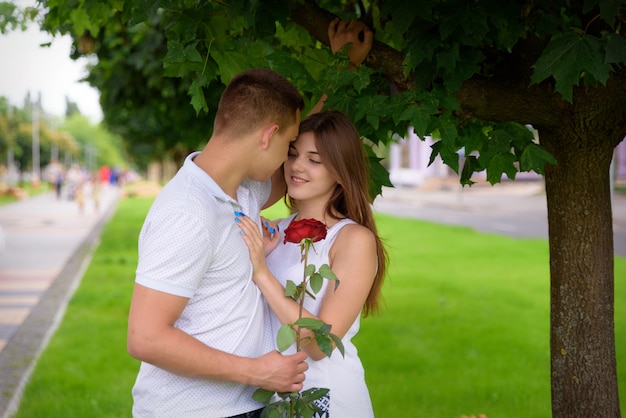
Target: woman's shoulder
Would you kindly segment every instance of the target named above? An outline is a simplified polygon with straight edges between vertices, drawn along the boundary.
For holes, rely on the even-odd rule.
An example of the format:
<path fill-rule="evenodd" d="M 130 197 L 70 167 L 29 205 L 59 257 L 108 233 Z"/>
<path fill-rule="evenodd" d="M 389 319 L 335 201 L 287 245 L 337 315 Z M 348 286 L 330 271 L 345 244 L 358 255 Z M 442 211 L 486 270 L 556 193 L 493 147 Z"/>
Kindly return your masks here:
<path fill-rule="evenodd" d="M 349 241 L 351 242 L 363 240 L 366 243 L 370 242 L 374 242 L 374 235 L 371 230 L 366 227 L 351 220 L 347 218 L 341 222 L 341 227 L 337 234 L 336 242 Z"/>
<path fill-rule="evenodd" d="M 338 232 L 330 251 L 330 256 L 332 260 L 338 257 L 344 258 L 358 262 L 364 258 L 375 258 L 376 250 L 376 242 L 374 234 L 366 227 L 355 222 L 346 223 Z"/>

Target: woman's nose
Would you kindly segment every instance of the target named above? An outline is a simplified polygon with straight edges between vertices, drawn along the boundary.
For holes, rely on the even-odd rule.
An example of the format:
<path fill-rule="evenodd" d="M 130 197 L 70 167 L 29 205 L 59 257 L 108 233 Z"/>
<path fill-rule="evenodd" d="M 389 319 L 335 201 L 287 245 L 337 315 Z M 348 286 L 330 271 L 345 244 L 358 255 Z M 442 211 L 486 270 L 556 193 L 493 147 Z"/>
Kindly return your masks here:
<path fill-rule="evenodd" d="M 292 166 L 292 170 L 296 172 L 301 172 L 303 167 L 302 160 L 300 157 L 295 157 L 293 160 Z"/>

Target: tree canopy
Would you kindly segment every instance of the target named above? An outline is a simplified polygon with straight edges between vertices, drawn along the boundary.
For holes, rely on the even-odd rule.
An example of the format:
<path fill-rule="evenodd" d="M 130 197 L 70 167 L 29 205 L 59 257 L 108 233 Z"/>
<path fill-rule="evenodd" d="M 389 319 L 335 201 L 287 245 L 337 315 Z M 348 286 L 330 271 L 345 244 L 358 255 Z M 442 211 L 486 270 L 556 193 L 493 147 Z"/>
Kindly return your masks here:
<path fill-rule="evenodd" d="M 96 53 L 99 61 L 92 69 L 87 80 L 101 91 L 105 122 L 132 144 L 134 155 L 173 153 L 179 156 L 200 145 L 209 137 L 216 102 L 225 84 L 239 71 L 255 66 L 268 66 L 292 79 L 309 101 L 314 103 L 327 85 L 333 86 L 328 105 L 350 114 L 364 136 L 376 143 L 389 143 L 391 131 L 404 134 L 410 124 L 420 136 L 433 134 L 441 139 L 434 149 L 452 169 L 459 170 L 459 151 L 463 148 L 468 157 L 462 171 L 462 181 L 471 185 L 470 174 L 485 169 L 492 184 L 499 181 L 503 173 L 513 179 L 518 169 L 543 173 L 544 164 L 555 160 L 532 140 L 532 136 L 523 125 L 541 126 L 553 112 L 545 112 L 555 99 L 572 104 L 574 90 L 607 83 L 611 72 L 620 68 L 626 60 L 626 41 L 618 2 L 574 2 L 552 3 L 481 1 L 474 2 L 429 0 L 415 4 L 403 1 L 358 2 L 234 1 L 229 3 L 196 1 L 102 1 L 48 0 L 45 26 L 53 32 L 70 33 L 76 38 L 75 54 Z M 377 33 L 368 68 L 356 75 L 332 71 L 333 56 L 323 44 L 327 42 L 326 27 L 332 13 L 344 18 L 364 19 Z M 525 94 L 536 94 L 543 104 L 532 109 L 488 105 L 490 99 L 522 101 Z"/>

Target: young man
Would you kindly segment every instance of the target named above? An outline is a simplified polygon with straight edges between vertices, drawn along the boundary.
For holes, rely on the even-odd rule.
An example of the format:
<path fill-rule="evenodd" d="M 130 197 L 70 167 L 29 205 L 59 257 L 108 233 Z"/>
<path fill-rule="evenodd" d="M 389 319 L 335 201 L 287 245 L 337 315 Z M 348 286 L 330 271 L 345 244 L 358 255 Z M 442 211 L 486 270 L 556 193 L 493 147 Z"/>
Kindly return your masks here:
<path fill-rule="evenodd" d="M 268 307 L 251 278 L 252 271 L 247 249 L 233 221 L 236 213 L 244 213 L 257 222 L 262 208 L 275 202 L 284 193 L 284 180 L 280 174 L 270 179 L 287 157 L 289 144 L 297 135 L 303 101 L 299 93 L 285 78 L 268 69 L 252 69 L 239 74 L 228 85 L 221 98 L 214 125 L 214 133 L 203 150 L 188 156 L 182 168 L 160 193 L 148 213 L 139 238 L 139 259 L 129 316 L 128 335 L 128 352 L 142 363 L 133 391 L 135 417 L 214 417 L 257 416 L 263 405 L 251 399 L 256 387 L 285 392 L 301 391 L 306 365 L 304 352 L 286 357 L 274 350 Z"/>

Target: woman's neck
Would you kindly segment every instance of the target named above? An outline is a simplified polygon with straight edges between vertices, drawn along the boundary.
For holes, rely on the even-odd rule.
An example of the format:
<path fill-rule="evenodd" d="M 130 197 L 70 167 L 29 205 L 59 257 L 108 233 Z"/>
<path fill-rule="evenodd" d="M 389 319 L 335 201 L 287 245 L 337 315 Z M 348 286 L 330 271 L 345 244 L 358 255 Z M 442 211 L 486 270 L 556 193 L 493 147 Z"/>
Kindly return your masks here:
<path fill-rule="evenodd" d="M 322 222 L 329 228 L 333 226 L 343 216 L 335 215 L 334 217 L 329 215 L 326 211 L 326 201 L 322 204 L 314 204 L 308 201 L 298 201 L 297 204 L 298 213 L 295 220 L 306 219 L 315 219 Z"/>

